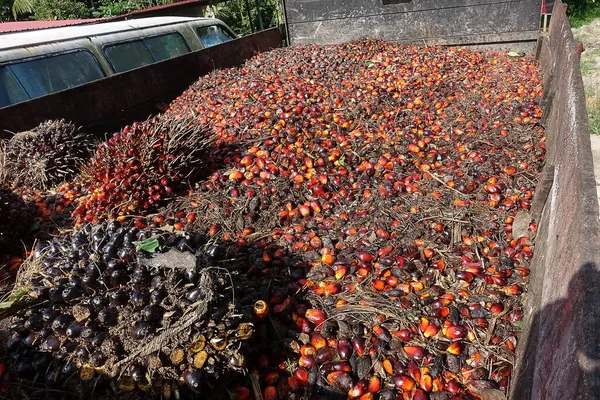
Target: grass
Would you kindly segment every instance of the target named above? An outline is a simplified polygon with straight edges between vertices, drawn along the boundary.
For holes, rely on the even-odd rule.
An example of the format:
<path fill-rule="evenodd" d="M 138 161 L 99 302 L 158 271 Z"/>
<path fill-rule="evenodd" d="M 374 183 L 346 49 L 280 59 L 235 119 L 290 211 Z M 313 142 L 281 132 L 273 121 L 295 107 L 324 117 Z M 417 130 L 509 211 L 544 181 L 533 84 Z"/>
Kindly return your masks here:
<path fill-rule="evenodd" d="M 600 3 L 596 3 L 592 4 L 588 4 L 585 8 L 573 10 L 568 10 L 569 16 L 569 22 L 572 28 L 578 28 L 582 26 L 587 25 L 595 19 L 600 18 Z"/>
<path fill-rule="evenodd" d="M 589 121 L 590 133 L 595 134 L 600 134 L 600 85 L 596 85 L 595 87 L 591 87 L 587 88 L 586 93 L 586 103 Z"/>
<path fill-rule="evenodd" d="M 598 70 L 600 69 L 600 65 L 598 63 L 598 59 L 600 59 L 600 49 L 591 49 L 585 51 L 582 55 L 580 63 L 580 68 L 583 76 L 594 76 L 598 75 Z"/>

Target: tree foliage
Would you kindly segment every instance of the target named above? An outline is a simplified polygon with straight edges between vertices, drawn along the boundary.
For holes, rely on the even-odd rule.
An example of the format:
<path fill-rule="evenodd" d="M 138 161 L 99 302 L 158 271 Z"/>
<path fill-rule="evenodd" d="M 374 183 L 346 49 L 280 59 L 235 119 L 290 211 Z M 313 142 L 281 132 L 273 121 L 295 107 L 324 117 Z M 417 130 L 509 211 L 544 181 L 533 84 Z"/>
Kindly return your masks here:
<path fill-rule="evenodd" d="M 234 30 L 237 34 L 244 35 L 260 30 L 262 21 L 262 28 L 265 29 L 278 26 L 282 23 L 283 17 L 282 0 L 229 0 L 213 6 L 208 6 L 205 12 L 205 16 L 212 16 L 221 19 Z"/>
<path fill-rule="evenodd" d="M 54 20 L 77 19 L 87 18 L 90 17 L 90 9 L 85 3 L 71 0 L 34 0 L 33 5 L 33 18 L 37 20 Z"/>
<path fill-rule="evenodd" d="M 144 9 L 155 6 L 173 3 L 178 0 L 0 0 L 0 21 L 15 19 L 55 20 L 60 19 L 78 19 L 92 17 L 110 17 Z M 239 35 L 245 35 L 263 29 L 278 26 L 283 22 L 282 0 L 228 0 L 205 8 L 204 16 L 211 16 L 221 19 L 226 23 Z"/>

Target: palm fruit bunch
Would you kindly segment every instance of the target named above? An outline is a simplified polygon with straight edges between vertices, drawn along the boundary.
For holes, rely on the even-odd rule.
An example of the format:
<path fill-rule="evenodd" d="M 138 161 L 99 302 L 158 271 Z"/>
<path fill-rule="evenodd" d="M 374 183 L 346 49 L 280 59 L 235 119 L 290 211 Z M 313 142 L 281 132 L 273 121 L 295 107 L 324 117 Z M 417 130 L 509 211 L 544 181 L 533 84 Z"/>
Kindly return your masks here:
<path fill-rule="evenodd" d="M 61 384 L 75 375 L 79 395 L 92 391 L 114 397 L 125 393 L 144 397 L 189 398 L 201 393 L 225 390 L 220 382 L 240 382 L 247 367 L 247 358 L 255 332 L 253 310 L 260 293 L 248 281 L 247 275 L 257 259 L 262 264 L 263 250 L 244 246 L 218 244 L 201 235 L 187 236 L 123 226 L 112 220 L 101 224 L 87 224 L 69 234 L 38 245 L 33 253 L 27 281 L 17 285 L 38 300 L 36 305 L 20 312 L 11 322 L 8 352 L 13 359 L 11 370 L 22 379 L 51 386 Z M 283 279 L 284 273 L 278 273 L 279 279 Z"/>
<path fill-rule="evenodd" d="M 37 209 L 33 203 L 27 203 L 21 198 L 6 188 L 0 186 L 0 252 L 5 253 L 20 254 L 22 250 L 22 240 L 29 230 L 37 214 Z"/>
<path fill-rule="evenodd" d="M 74 178 L 79 172 L 81 167 L 92 156 L 96 141 L 94 136 L 83 131 L 73 124 L 60 120 L 50 120 L 41 124 L 32 130 L 15 134 L 5 145 L 5 153 L 4 166 L 7 180 L 17 186 L 23 186 L 38 189 L 46 189 Z"/>
<path fill-rule="evenodd" d="M 107 141 L 100 144 L 93 159 L 83 168 L 82 179 L 90 191 L 73 213 L 79 224 L 86 222 L 97 222 L 108 217 L 122 218 L 133 214 L 137 215 L 146 213 L 154 209 L 176 194 L 189 188 L 190 183 L 200 175 L 204 166 L 208 163 L 207 152 L 212 141 L 203 126 L 198 125 L 194 117 L 179 118 L 170 116 L 159 116 L 149 120 L 126 127 Z"/>

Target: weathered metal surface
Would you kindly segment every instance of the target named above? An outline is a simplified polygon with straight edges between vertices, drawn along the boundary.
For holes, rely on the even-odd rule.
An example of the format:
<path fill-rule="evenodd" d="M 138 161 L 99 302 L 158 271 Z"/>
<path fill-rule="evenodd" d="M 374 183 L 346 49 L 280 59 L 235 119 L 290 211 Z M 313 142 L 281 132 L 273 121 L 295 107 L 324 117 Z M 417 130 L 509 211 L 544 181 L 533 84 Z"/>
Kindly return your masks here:
<path fill-rule="evenodd" d="M 544 78 L 544 106 L 547 141 L 546 174 L 534 200 L 535 212 L 541 214 L 527 300 L 524 327 L 517 350 L 518 357 L 510 399 L 598 399 L 600 394 L 600 224 L 584 90 L 575 44 L 561 1 L 556 0 L 549 35 L 541 40 L 538 55 Z"/>
<path fill-rule="evenodd" d="M 0 137 L 11 137 L 12 133 L 29 129 L 48 119 L 64 118 L 79 125 L 100 124 L 95 126 L 100 130 L 110 129 L 157 112 L 156 104 L 162 102 L 169 102 L 200 77 L 216 69 L 237 66 L 258 53 L 270 50 L 281 46 L 281 36 L 277 27 L 269 30 L 221 44 L 217 46 L 119 74 L 87 84 L 0 109 Z"/>
<path fill-rule="evenodd" d="M 541 10 L 541 0 L 447 0 L 443 2 L 436 0 L 414 0 L 407 2 L 392 1 L 389 5 L 385 0 L 285 0 L 288 28 L 292 44 L 309 42 L 323 44 L 339 43 L 364 37 L 375 37 L 387 40 L 433 44 L 453 45 L 458 44 L 469 45 L 485 43 L 527 42 L 532 43 L 537 39 L 539 29 Z"/>

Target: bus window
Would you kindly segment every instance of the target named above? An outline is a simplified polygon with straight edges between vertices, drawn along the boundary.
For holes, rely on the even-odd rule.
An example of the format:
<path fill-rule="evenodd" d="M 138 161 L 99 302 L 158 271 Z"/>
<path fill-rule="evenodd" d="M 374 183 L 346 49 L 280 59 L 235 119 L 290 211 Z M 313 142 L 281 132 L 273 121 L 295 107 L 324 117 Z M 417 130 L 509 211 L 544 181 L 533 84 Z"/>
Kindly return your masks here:
<path fill-rule="evenodd" d="M 104 53 L 116 72 L 122 72 L 139 67 L 153 63 L 155 60 L 150 51 L 143 41 L 143 39 L 140 40 L 106 46 L 104 49 Z"/>
<path fill-rule="evenodd" d="M 197 28 L 197 33 L 204 47 L 209 47 L 213 46 L 232 40 L 233 38 L 230 34 L 218 25 L 202 27 Z"/>
<path fill-rule="evenodd" d="M 24 91 L 29 98 L 36 98 L 54 92 L 66 89 L 105 77 L 96 59 L 88 50 L 77 50 L 72 52 L 56 54 L 38 58 L 24 60 L 8 64 L 1 68 L 10 71 L 13 78 L 8 78 L 9 74 L 3 74 L 2 82 L 8 82 L 12 79 L 13 95 L 19 101 L 23 101 L 22 92 Z M 20 90 L 15 87 L 16 81 L 20 86 Z M 15 100 L 10 102 L 14 104 Z"/>
<path fill-rule="evenodd" d="M 156 61 L 160 61 L 176 57 L 191 52 L 187 44 L 183 38 L 179 33 L 172 33 L 170 34 L 146 38 L 145 41 L 154 56 Z"/>
<path fill-rule="evenodd" d="M 9 105 L 28 100 L 29 98 L 21 86 L 8 67 L 4 66 L 5 67 L 0 67 L 0 108 L 5 107 Z"/>

